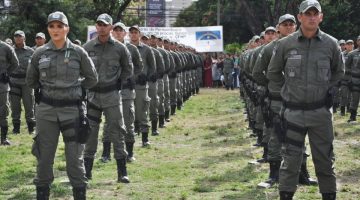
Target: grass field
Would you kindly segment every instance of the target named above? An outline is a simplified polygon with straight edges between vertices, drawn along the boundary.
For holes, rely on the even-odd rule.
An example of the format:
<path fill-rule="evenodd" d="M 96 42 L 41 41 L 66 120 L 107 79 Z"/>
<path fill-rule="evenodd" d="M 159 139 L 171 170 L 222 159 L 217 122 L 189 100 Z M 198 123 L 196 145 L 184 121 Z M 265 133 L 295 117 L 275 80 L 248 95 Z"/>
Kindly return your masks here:
<path fill-rule="evenodd" d="M 102 150 L 100 145 L 98 156 L 94 164 L 93 179 L 89 183 L 87 194 L 88 199 L 108 200 L 113 199 L 137 199 L 141 200 L 150 199 L 156 200 L 161 199 L 189 200 L 194 199 L 215 199 L 248 200 L 278 199 L 277 187 L 265 190 L 255 187 L 258 183 L 266 179 L 268 175 L 268 164 L 258 165 L 249 165 L 247 161 L 262 157 L 262 149 L 253 147 L 254 139 L 249 137 L 249 131 L 243 115 L 243 105 L 239 99 L 238 91 L 226 91 L 222 89 L 202 89 L 199 95 L 192 97 L 185 105 L 182 111 L 178 111 L 172 122 L 168 123 L 166 129 L 161 129 L 161 136 L 150 137 L 152 144 L 150 148 L 141 148 L 141 137 L 136 138 L 135 152 L 136 162 L 128 164 L 128 172 L 131 183 L 125 184 L 117 183 L 116 164 L 114 160 L 103 165 L 99 160 Z M 32 182 L 35 172 L 35 158 L 30 154 L 32 141 L 31 136 L 27 134 L 26 127 L 24 124 L 21 129 L 23 133 L 19 135 L 9 134 L 13 145 L 8 147 L 0 146 L 0 199 L 18 199 L 22 200 L 35 199 L 35 188 Z M 360 196 L 360 127 L 358 123 L 349 125 L 345 122 L 349 116 L 342 117 L 335 113 L 336 138 L 335 142 L 336 168 L 338 187 L 338 199 L 345 200 L 357 200 Z M 51 199 L 72 199 L 72 192 L 66 176 L 64 154 L 64 145 L 60 141 L 54 166 L 55 180 L 51 189 Z M 300 186 L 294 199 L 305 200 L 321 199 L 318 188 L 313 186 Z M 309 158 L 309 171 L 314 178 L 314 171 L 312 163 Z"/>

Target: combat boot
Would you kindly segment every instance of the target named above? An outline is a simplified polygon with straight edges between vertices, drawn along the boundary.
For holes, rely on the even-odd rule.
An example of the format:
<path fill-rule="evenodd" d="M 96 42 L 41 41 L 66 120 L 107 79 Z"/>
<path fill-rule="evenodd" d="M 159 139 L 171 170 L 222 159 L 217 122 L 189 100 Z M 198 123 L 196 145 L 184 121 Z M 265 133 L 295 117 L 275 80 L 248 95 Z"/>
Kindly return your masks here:
<path fill-rule="evenodd" d="M 102 157 L 100 159 L 103 163 L 107 163 L 107 162 L 111 161 L 110 153 L 111 149 L 111 142 L 103 142 L 103 150 Z"/>
<path fill-rule="evenodd" d="M 263 132 L 263 130 L 258 129 L 254 129 L 256 130 L 257 137 L 257 141 L 256 144 L 252 145 L 258 147 L 262 146 Z"/>
<path fill-rule="evenodd" d="M 49 200 L 50 192 L 50 187 L 48 186 L 43 186 L 41 187 L 37 186 L 36 189 L 36 199 L 39 200 Z"/>
<path fill-rule="evenodd" d="M 1 145 L 11 145 L 10 141 L 7 139 L 8 127 L 6 126 L 2 126 L 1 129 Z"/>
<path fill-rule="evenodd" d="M 268 152 L 268 145 L 263 143 L 261 144 L 263 147 L 263 153 L 262 158 L 257 160 L 258 163 L 264 163 L 268 162 L 267 158 Z"/>
<path fill-rule="evenodd" d="M 280 200 L 292 200 L 294 195 L 294 192 L 279 191 L 281 192 L 279 192 L 280 196 Z"/>
<path fill-rule="evenodd" d="M 333 106 L 333 113 L 337 113 L 337 109 L 339 105 L 339 103 L 334 103 Z"/>
<path fill-rule="evenodd" d="M 171 115 L 176 115 L 176 105 L 171 105 Z"/>
<path fill-rule="evenodd" d="M 127 161 L 128 162 L 132 162 L 136 160 L 134 156 L 133 157 L 133 152 L 134 142 L 128 142 L 124 143 L 126 144 L 126 151 L 128 152 Z"/>
<path fill-rule="evenodd" d="M 170 111 L 168 110 L 166 111 L 165 112 L 165 120 L 166 122 L 170 122 L 171 121 L 170 118 Z"/>
<path fill-rule="evenodd" d="M 150 146 L 150 142 L 148 140 L 148 132 L 142 132 L 142 147 L 146 147 Z"/>
<path fill-rule="evenodd" d="M 88 178 L 87 179 L 91 180 L 92 178 L 92 173 L 93 163 L 94 159 L 92 158 L 84 158 L 84 163 L 86 174 L 84 175 Z"/>
<path fill-rule="evenodd" d="M 317 185 L 318 183 L 315 179 L 311 178 L 307 169 L 307 168 L 306 159 L 304 163 L 304 160 L 301 166 L 299 177 L 299 184 L 304 185 Z"/>
<path fill-rule="evenodd" d="M 159 128 L 166 128 L 165 121 L 165 116 L 163 115 L 159 115 Z"/>
<path fill-rule="evenodd" d="M 86 187 L 75 187 L 72 189 L 73 193 L 74 200 L 86 200 Z"/>
<path fill-rule="evenodd" d="M 126 183 L 130 183 L 129 179 L 127 175 L 126 161 L 125 158 L 123 159 L 118 159 L 116 160 L 117 164 L 118 180 L 118 182 Z"/>
<path fill-rule="evenodd" d="M 182 102 L 181 101 L 177 101 L 177 110 L 181 110 L 182 108 Z"/>
<path fill-rule="evenodd" d="M 273 161 L 269 162 L 270 171 L 269 176 L 269 178 L 267 182 L 271 184 L 272 186 L 275 182 L 276 184 L 279 180 L 279 171 L 281 163 L 281 161 Z"/>
<path fill-rule="evenodd" d="M 342 116 L 345 116 L 345 106 L 341 106 L 340 109 L 341 114 L 340 112 L 341 117 Z"/>
<path fill-rule="evenodd" d="M 36 127 L 36 123 L 34 122 L 29 121 L 28 123 L 27 121 L 27 125 L 29 134 L 33 134 L 35 130 L 34 129 L 35 125 Z"/>
<path fill-rule="evenodd" d="M 153 120 L 151 121 L 152 129 L 152 135 L 154 136 L 158 136 L 160 134 L 157 129 L 157 126 L 158 122 L 156 118 L 155 120 Z"/>
<path fill-rule="evenodd" d="M 20 134 L 20 122 L 16 121 L 13 121 L 13 134 Z"/>
<path fill-rule="evenodd" d="M 351 114 L 349 120 L 347 121 L 348 123 L 353 122 L 357 121 L 356 120 L 357 111 L 353 109 L 351 109 L 350 112 Z"/>
<path fill-rule="evenodd" d="M 335 192 L 333 193 L 322 193 L 322 200 L 336 200 L 336 193 Z"/>

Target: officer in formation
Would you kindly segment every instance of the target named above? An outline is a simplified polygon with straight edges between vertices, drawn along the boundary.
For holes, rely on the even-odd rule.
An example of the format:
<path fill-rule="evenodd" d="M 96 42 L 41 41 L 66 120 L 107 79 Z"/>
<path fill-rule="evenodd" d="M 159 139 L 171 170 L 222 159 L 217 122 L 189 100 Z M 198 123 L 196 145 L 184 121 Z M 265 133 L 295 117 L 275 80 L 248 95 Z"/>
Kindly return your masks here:
<path fill-rule="evenodd" d="M 39 47 L 44 45 L 46 42 L 46 37 L 44 33 L 40 32 L 38 32 L 35 37 L 35 46 L 32 47 L 34 50 Z"/>
<path fill-rule="evenodd" d="M 10 141 L 7 139 L 8 129 L 8 124 L 7 119 L 9 112 L 9 105 L 8 100 L 10 88 L 9 85 L 9 75 L 19 67 L 19 61 L 17 57 L 14 49 L 8 44 L 2 41 L 0 41 L 0 82 L 0 116 L 1 138 L 1 145 L 10 145 Z"/>
<path fill-rule="evenodd" d="M 65 150 L 66 168 L 69 179 L 72 186 L 74 199 L 86 199 L 86 188 L 88 180 L 85 175 L 83 155 L 88 129 L 83 103 L 84 97 L 83 90 L 93 87 L 98 82 L 97 73 L 93 63 L 84 49 L 79 46 L 73 44 L 67 37 L 69 30 L 69 23 L 66 16 L 61 12 L 56 11 L 48 16 L 47 27 L 51 39 L 48 43 L 41 47 L 36 49 L 31 59 L 30 65 L 27 70 L 26 82 L 29 87 L 35 89 L 36 113 L 37 126 L 31 153 L 37 158 L 37 173 L 33 183 L 36 185 L 36 191 L 37 199 L 49 199 L 50 191 L 50 186 L 54 179 L 53 170 L 53 164 L 57 147 L 60 131 L 62 134 L 63 140 L 65 144 Z"/>
<path fill-rule="evenodd" d="M 301 24 L 299 29 L 292 34 L 279 40 L 277 44 L 274 48 L 272 57 L 268 66 L 267 77 L 269 81 L 270 90 L 279 91 L 281 86 L 281 95 L 283 102 L 283 106 L 280 112 L 280 116 L 283 126 L 282 131 L 284 138 L 282 148 L 283 160 L 281 164 L 279 178 L 279 191 L 281 200 L 288 200 L 292 199 L 297 188 L 299 173 L 303 157 L 305 137 L 308 132 L 309 139 L 316 175 L 319 181 L 320 192 L 324 200 L 331 200 L 336 199 L 336 179 L 333 166 L 334 162 L 333 143 L 334 138 L 331 108 L 333 104 L 334 91 L 333 86 L 337 85 L 342 78 L 344 73 L 344 63 L 340 48 L 337 43 L 337 40 L 319 29 L 319 25 L 323 18 L 322 10 L 319 2 L 315 0 L 305 0 L 300 5 L 299 10 L 298 19 Z"/>
<path fill-rule="evenodd" d="M 112 17 L 105 13 L 98 16 L 96 23 L 96 28 L 98 36 L 90 41 L 84 44 L 84 48 L 88 53 L 92 60 L 98 73 L 99 81 L 95 87 L 90 88 L 88 95 L 88 117 L 90 122 L 91 132 L 90 137 L 86 144 L 84 155 L 86 174 L 87 179 L 92 179 L 92 169 L 95 156 L 97 149 L 99 129 L 102 113 L 104 113 L 106 124 L 105 129 L 110 138 L 114 148 L 114 158 L 116 159 L 118 176 L 118 182 L 128 183 L 129 179 L 127 175 L 126 161 L 127 157 L 127 152 L 125 148 L 125 138 L 126 132 L 123 119 L 121 95 L 119 91 L 122 85 L 126 84 L 133 74 L 133 67 L 130 54 L 125 45 L 119 42 L 111 36 L 113 22 Z"/>
<path fill-rule="evenodd" d="M 10 74 L 10 100 L 9 98 L 12 112 L 13 134 L 20 134 L 21 114 L 21 100 L 23 103 L 25 111 L 25 115 L 28 131 L 31 135 L 34 131 L 35 124 L 34 109 L 34 91 L 26 85 L 25 80 L 27 68 L 34 50 L 25 44 L 25 34 L 22 30 L 17 30 L 14 34 L 14 47 L 17 57 L 19 60 L 19 67 Z"/>

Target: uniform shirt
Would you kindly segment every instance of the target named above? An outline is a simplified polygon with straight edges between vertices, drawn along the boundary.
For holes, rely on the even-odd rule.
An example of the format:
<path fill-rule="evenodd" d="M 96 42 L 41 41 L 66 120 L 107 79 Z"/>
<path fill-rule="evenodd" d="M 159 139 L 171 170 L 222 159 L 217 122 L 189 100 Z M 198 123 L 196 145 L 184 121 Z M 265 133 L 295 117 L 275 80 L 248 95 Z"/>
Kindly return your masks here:
<path fill-rule="evenodd" d="M 345 64 L 346 68 L 347 71 L 351 72 L 351 84 L 352 82 L 353 86 L 360 87 L 360 48 L 354 50 L 349 53 L 348 54 Z"/>
<path fill-rule="evenodd" d="M 233 72 L 234 67 L 234 63 L 232 58 L 225 58 L 224 61 L 224 65 L 223 72 L 225 73 L 229 73 Z"/>
<path fill-rule="evenodd" d="M 25 82 L 25 77 L 27 69 L 31 60 L 32 55 L 34 51 L 33 49 L 27 46 L 22 47 L 20 48 L 16 48 L 18 47 L 14 46 L 15 52 L 19 61 L 19 67 L 10 74 L 10 82 L 16 84 L 23 85 L 27 84 Z"/>
<path fill-rule="evenodd" d="M 80 100 L 82 93 L 81 87 L 88 89 L 97 84 L 97 73 L 93 63 L 86 52 L 81 46 L 74 45 L 68 38 L 63 48 L 59 49 L 56 48 L 52 41 L 36 49 L 33 55 L 29 66 L 27 70 L 26 79 L 27 85 L 31 88 L 41 88 L 42 96 L 53 99 L 60 100 Z M 53 121 L 57 121 L 59 119 L 61 121 L 72 119 L 79 114 L 78 106 L 69 106 L 64 109 L 64 107 L 55 107 L 41 102 L 36 108 L 36 117 L 42 119 Z M 68 54 L 68 58 L 64 58 L 66 54 Z"/>
<path fill-rule="evenodd" d="M 9 74 L 19 67 L 19 63 L 18 59 L 14 50 L 11 46 L 4 42 L 0 40 L 0 75 L 2 75 L 6 73 Z M 0 82 L 0 93 L 2 93 L 10 90 L 9 84 L 7 83 Z"/>
<path fill-rule="evenodd" d="M 150 47 L 145 44 L 140 42 L 137 46 L 138 49 L 142 58 L 143 64 L 143 71 L 142 73 L 146 75 L 147 79 L 150 80 L 150 77 L 154 75 L 156 73 L 156 69 L 155 60 L 154 54 Z"/>
<path fill-rule="evenodd" d="M 164 73 L 168 74 L 170 70 L 170 66 L 171 68 L 170 63 L 169 52 L 162 48 L 158 47 L 157 49 L 161 54 L 163 58 L 164 64 Z"/>
<path fill-rule="evenodd" d="M 139 75 L 143 70 L 144 66 L 143 65 L 142 59 L 139 51 L 136 46 L 130 43 L 126 43 L 126 46 L 129 51 L 131 55 L 131 58 L 133 66 L 133 72 L 135 76 L 135 77 Z"/>
<path fill-rule="evenodd" d="M 164 60 L 162 55 L 157 48 L 151 47 L 151 48 L 153 52 L 155 57 L 156 69 L 157 77 L 158 79 L 163 78 L 164 73 L 165 71 L 165 67 Z"/>
<path fill-rule="evenodd" d="M 274 49 L 272 57 L 268 68 L 267 77 L 268 79 L 276 84 L 282 85 L 281 94 L 283 101 L 297 103 L 310 103 L 319 102 L 324 100 L 330 87 L 334 86 L 342 77 L 344 73 L 344 61 L 336 39 L 319 30 L 314 38 L 308 39 L 304 37 L 300 29 L 289 36 L 279 40 L 278 44 Z"/>
<path fill-rule="evenodd" d="M 115 85 L 120 79 L 124 84 L 128 78 L 132 76 L 133 72 L 133 68 L 130 54 L 128 50 L 125 45 L 119 42 L 110 36 L 106 43 L 102 44 L 97 37 L 84 44 L 84 49 L 86 50 L 93 61 L 98 74 L 98 84 L 95 86 L 100 88 L 103 87 Z M 92 103 L 102 108 L 105 108 L 118 105 L 120 104 L 120 95 L 118 90 L 114 90 L 109 92 L 104 93 L 96 92 L 90 90 L 88 94 L 88 100 Z"/>

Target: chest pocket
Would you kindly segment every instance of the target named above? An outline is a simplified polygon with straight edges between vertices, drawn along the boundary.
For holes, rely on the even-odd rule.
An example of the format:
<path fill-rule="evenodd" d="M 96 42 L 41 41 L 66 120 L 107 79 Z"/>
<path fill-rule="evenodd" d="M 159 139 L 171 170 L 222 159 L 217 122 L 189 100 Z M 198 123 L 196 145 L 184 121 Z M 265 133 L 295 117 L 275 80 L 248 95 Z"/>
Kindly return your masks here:
<path fill-rule="evenodd" d="M 120 69 L 120 62 L 117 60 L 109 60 L 108 63 L 106 74 L 107 78 L 111 78 L 117 75 L 117 74 Z"/>
<path fill-rule="evenodd" d="M 47 61 L 43 61 L 39 62 L 39 67 L 38 65 L 39 71 L 39 76 L 40 78 L 38 79 L 42 80 L 49 81 L 53 76 L 51 72 L 50 65 L 50 60 L 45 60 Z"/>
<path fill-rule="evenodd" d="M 325 60 L 319 60 L 317 63 L 317 80 L 321 82 L 328 82 L 330 79 L 330 62 Z"/>
<path fill-rule="evenodd" d="M 80 73 L 80 61 L 78 60 L 72 59 L 72 61 L 71 59 L 67 65 L 66 80 L 70 82 L 75 81 L 77 81 L 79 79 Z"/>
<path fill-rule="evenodd" d="M 360 61 L 360 55 L 356 55 L 356 57 L 355 55 L 353 60 L 354 64 L 354 67 L 358 69 L 360 69 L 360 64 L 359 59 Z"/>
<path fill-rule="evenodd" d="M 297 79 L 301 79 L 301 58 L 288 58 L 286 63 L 285 70 L 285 74 L 288 79 L 291 80 Z"/>

